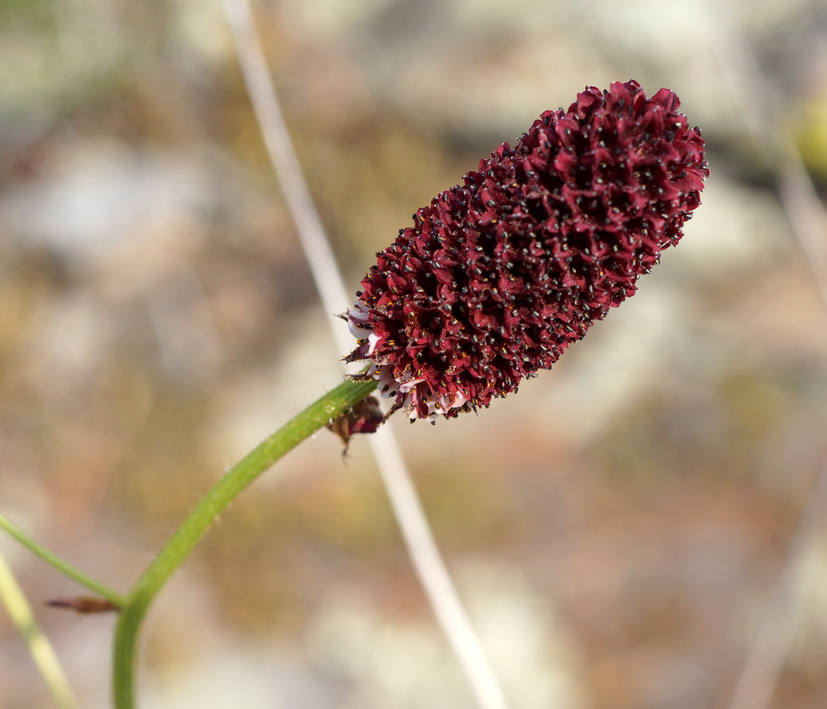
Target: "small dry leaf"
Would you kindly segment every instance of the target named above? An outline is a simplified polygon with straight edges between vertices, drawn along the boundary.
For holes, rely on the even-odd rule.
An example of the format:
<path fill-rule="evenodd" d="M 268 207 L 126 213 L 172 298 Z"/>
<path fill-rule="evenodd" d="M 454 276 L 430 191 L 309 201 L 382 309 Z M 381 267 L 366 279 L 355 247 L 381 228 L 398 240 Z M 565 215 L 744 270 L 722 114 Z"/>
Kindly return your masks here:
<path fill-rule="evenodd" d="M 47 600 L 46 604 L 53 607 L 73 610 L 82 614 L 92 614 L 119 610 L 118 606 L 108 600 L 95 597 L 73 597 L 75 598 Z"/>
<path fill-rule="evenodd" d="M 371 433 L 375 432 L 384 419 L 384 415 L 376 398 L 372 396 L 368 396 L 357 403 L 351 408 L 336 418 L 329 421 L 326 427 L 338 436 L 344 444 L 343 455 L 347 454 L 349 442 L 353 435 L 359 433 Z"/>

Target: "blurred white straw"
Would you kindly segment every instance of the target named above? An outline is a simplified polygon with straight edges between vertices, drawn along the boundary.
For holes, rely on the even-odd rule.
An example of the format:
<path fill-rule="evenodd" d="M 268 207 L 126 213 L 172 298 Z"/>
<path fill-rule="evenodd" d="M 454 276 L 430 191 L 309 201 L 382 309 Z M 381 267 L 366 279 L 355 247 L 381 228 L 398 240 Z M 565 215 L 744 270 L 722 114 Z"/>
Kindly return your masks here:
<path fill-rule="evenodd" d="M 284 197 L 294 222 L 324 308 L 331 315 L 330 324 L 339 352 L 343 354 L 353 348 L 355 342 L 334 314 L 343 312 L 353 304 L 347 297 L 343 281 L 294 151 L 269 73 L 254 24 L 248 0 L 224 0 L 225 12 L 232 29 L 242 72 L 271 161 L 279 179 Z M 386 425 L 368 438 L 414 567 L 434 612 L 470 683 L 482 709 L 507 709 L 505 695 L 463 607 L 438 551 L 419 499 L 390 428 Z"/>
<path fill-rule="evenodd" d="M 823 303 L 827 309 L 827 216 L 786 122 L 777 105 L 752 52 L 740 31 L 719 3 L 713 3 L 704 2 L 709 36 L 723 74 L 742 114 L 745 125 L 775 171 L 780 197 L 796 241 L 801 249 Z M 827 503 L 827 464 L 819 473 L 790 542 L 789 549 L 770 601 L 755 636 L 735 687 L 728 709 L 768 709 L 790 650 L 798 617 L 812 588 L 815 570 L 809 566 L 809 555 L 824 521 L 824 510 Z"/>
<path fill-rule="evenodd" d="M 17 628 L 26 643 L 30 654 L 41 676 L 47 685 L 56 706 L 60 709 L 77 709 L 78 704 L 68 680 L 51 644 L 36 622 L 32 609 L 9 564 L 0 549 L 0 601 L 7 611 L 11 621 Z"/>
<path fill-rule="evenodd" d="M 806 596 L 811 590 L 817 576 L 817 567 L 811 563 L 812 541 L 824 527 L 823 512 L 827 499 L 827 464 L 822 470 L 801 514 L 798 525 L 791 540 L 785 561 L 735 687 L 728 709 L 766 709 L 771 706 L 774 691 L 792 644 L 796 625 L 805 604 Z"/>
<path fill-rule="evenodd" d="M 767 158 L 768 165 L 774 169 L 781 200 L 795 238 L 804 255 L 825 307 L 827 307 L 827 215 L 795 142 L 784 114 L 778 110 L 777 104 L 751 49 L 734 23 L 729 19 L 721 6 L 717 2 L 713 8 L 708 5 L 710 39 L 723 75 L 737 104 L 747 128 L 754 142 Z"/>

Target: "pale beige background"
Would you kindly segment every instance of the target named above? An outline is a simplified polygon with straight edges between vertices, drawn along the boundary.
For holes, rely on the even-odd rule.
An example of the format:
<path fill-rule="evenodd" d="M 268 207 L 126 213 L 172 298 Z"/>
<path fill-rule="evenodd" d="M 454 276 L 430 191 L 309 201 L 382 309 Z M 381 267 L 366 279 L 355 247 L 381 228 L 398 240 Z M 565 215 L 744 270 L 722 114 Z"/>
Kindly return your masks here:
<path fill-rule="evenodd" d="M 712 3 L 643 1 L 287 0 L 257 4 L 257 18 L 300 156 L 353 291 L 374 257 L 435 193 L 454 184 L 502 140 L 515 140 L 544 109 L 568 105 L 583 87 L 636 77 L 649 94 L 668 85 L 708 141 L 711 178 L 684 240 L 642 284 L 638 295 L 600 324 L 554 368 L 488 410 L 434 426 L 394 421 L 434 528 L 464 598 L 516 707 L 696 709 L 725 706 L 826 449 L 827 318 L 779 206 L 770 165 L 749 138 L 710 48 L 711 29 L 726 9 L 752 45 L 822 191 L 827 179 L 827 9 L 817 0 Z M 228 32 L 218 2 L 12 0 L 0 14 L 0 509 L 68 559 L 115 587 L 126 588 L 198 495 L 249 447 L 340 379 L 336 353 L 242 88 Z M 473 701 L 414 578 L 364 441 L 356 439 L 344 464 L 335 438 L 325 432 L 306 443 L 234 505 L 158 600 L 145 635 L 141 685 L 144 708 L 470 709 Z M 108 706 L 111 617 L 80 618 L 43 607 L 42 601 L 80 591 L 5 537 L 0 545 L 9 556 L 86 707 Z M 820 565 L 827 539 L 818 534 L 811 545 L 810 591 L 774 707 L 801 709 L 827 706 L 827 577 Z M 51 705 L 18 636 L 0 610 L 0 708 L 37 709 Z"/>

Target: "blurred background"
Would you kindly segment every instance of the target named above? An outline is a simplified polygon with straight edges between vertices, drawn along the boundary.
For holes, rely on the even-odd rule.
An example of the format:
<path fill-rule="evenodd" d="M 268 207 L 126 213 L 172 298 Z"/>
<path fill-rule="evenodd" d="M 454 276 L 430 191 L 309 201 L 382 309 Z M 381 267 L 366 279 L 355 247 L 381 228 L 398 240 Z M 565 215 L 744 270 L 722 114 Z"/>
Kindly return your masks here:
<path fill-rule="evenodd" d="M 711 178 L 679 249 L 669 251 L 632 300 L 590 331 L 554 368 L 487 410 L 432 426 L 393 420 L 447 563 L 515 707 L 695 709 L 726 706 L 827 453 L 827 315 L 778 199 L 772 154 L 752 140 L 715 56 L 716 29 L 730 20 L 751 46 L 819 190 L 827 190 L 827 6 L 818 0 L 701 2 L 488 0 L 273 0 L 255 4 L 257 21 L 303 167 L 352 289 L 414 211 L 451 185 L 505 139 L 513 142 L 543 110 L 568 106 L 583 87 L 636 78 L 649 94 L 669 86 L 707 141 Z M 252 114 L 219 1 L 7 0 L 0 11 L 0 509 L 48 546 L 105 583 L 125 590 L 204 490 L 254 444 L 341 379 L 338 357 Z M 144 708 L 473 708 L 473 699 L 414 576 L 365 441 L 355 438 L 345 460 L 335 436 L 323 431 L 296 450 L 235 503 L 157 600 L 144 635 L 140 689 Z M 4 536 L 0 541 L 86 708 L 108 706 L 112 615 L 81 617 L 42 604 L 83 591 Z M 815 527 L 805 544 L 793 601 L 799 621 L 773 706 L 797 709 L 827 707 L 827 529 Z M 0 610 L 0 708 L 37 709 L 53 706 L 19 636 Z"/>

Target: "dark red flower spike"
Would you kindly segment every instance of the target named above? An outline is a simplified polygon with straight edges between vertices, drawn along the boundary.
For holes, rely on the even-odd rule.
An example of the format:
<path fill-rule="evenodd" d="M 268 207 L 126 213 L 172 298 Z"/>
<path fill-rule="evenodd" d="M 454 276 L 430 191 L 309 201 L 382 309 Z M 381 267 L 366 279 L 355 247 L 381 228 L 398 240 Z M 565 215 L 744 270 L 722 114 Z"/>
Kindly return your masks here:
<path fill-rule="evenodd" d="M 637 279 L 659 261 L 661 251 L 680 241 L 683 224 L 699 204 L 707 169 L 700 130 L 689 126 L 674 92 L 663 88 L 648 100 L 635 81 L 613 83 L 607 92 L 589 86 L 567 110 L 547 111 L 512 148 L 505 142 L 459 185 L 443 192 L 414 215 L 414 226 L 401 230 L 394 244 L 378 254 L 378 261 L 362 281 L 362 291 L 346 319 L 359 344 L 346 360 L 368 360 L 372 365 L 362 377 L 378 378 L 380 393 L 395 400 L 391 411 L 404 407 L 413 419 L 429 419 L 489 405 L 491 399 L 516 390 L 520 381 L 553 364 L 570 344 L 582 338 L 590 325 L 635 292 Z"/>

